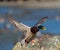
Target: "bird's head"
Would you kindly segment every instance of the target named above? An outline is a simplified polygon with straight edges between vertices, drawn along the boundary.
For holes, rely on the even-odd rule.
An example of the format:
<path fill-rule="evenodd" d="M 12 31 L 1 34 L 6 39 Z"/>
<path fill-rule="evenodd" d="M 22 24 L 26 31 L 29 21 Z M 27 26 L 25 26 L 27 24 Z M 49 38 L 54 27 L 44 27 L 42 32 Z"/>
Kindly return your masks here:
<path fill-rule="evenodd" d="M 43 26 L 41 25 L 37 27 L 31 27 L 31 32 L 34 33 L 38 32 L 41 28 L 41 30 L 45 30 L 47 29 Z"/>
<path fill-rule="evenodd" d="M 41 25 L 37 27 L 39 28 L 37 29 L 45 30 L 47 29 L 43 26 Z"/>

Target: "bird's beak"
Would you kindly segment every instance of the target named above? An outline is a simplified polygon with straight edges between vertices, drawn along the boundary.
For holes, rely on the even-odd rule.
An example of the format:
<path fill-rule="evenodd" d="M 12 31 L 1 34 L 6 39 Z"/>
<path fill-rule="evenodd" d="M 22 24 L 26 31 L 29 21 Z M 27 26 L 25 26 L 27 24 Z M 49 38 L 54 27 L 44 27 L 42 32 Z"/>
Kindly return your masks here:
<path fill-rule="evenodd" d="M 45 26 L 44 28 L 43 26 L 42 30 L 46 30 Z"/>

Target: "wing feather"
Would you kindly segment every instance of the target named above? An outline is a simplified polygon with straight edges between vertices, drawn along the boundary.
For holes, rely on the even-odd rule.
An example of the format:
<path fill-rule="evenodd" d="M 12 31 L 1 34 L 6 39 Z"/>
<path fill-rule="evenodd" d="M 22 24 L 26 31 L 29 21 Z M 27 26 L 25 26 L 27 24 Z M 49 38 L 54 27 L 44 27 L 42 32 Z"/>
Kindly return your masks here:
<path fill-rule="evenodd" d="M 10 22 L 11 23 L 18 29 L 23 32 L 26 32 L 30 27 L 22 23 L 18 22 L 14 19 L 13 18 L 8 16 L 8 19 Z"/>
<path fill-rule="evenodd" d="M 42 19 L 38 21 L 37 24 L 33 25 L 35 26 L 38 26 L 42 24 L 46 21 L 48 17 L 42 17 L 44 18 L 40 18 Z"/>

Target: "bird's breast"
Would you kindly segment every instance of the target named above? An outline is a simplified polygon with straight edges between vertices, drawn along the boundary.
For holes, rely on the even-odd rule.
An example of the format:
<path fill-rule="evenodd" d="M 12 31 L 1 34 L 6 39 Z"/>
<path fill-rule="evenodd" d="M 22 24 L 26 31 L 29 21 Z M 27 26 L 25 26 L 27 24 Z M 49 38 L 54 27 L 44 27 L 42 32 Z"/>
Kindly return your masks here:
<path fill-rule="evenodd" d="M 25 40 L 25 41 L 27 44 L 34 38 L 35 34 L 31 33 L 30 34 Z"/>

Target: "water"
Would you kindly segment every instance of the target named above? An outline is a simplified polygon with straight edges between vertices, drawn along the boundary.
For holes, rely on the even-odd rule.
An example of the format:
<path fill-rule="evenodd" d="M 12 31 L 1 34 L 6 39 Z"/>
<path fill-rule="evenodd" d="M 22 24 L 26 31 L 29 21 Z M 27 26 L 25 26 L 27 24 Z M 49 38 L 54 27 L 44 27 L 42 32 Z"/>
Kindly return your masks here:
<path fill-rule="evenodd" d="M 25 24 L 32 27 L 32 25 L 33 27 L 35 23 L 36 25 L 36 22 L 40 19 L 45 16 L 48 16 L 48 20 L 44 23 L 41 25 L 43 25 L 48 29 L 46 31 L 42 31 L 40 32 L 45 32 L 58 33 L 56 34 L 60 33 L 60 19 L 58 20 L 56 20 L 56 16 L 59 16 L 60 16 L 60 9 L 29 9 L 23 8 L 19 8 L 5 7 L 0 7 L 0 15 L 1 15 L 5 16 L 2 14 L 9 13 L 13 14 L 15 19 L 18 21 L 20 21 Z M 1 40 L 0 45 L 0 50 L 12 50 L 13 46 L 11 38 L 12 37 L 8 38 L 9 40 L 8 42 L 7 39 L 3 37 L 4 40 Z M 4 23 L 8 24 L 6 23 L 8 23 L 7 20 L 2 24 L 0 22 L 0 28 L 3 29 L 4 29 L 5 24 Z M 31 12 L 25 15 L 22 15 L 24 14 L 22 13 L 27 11 Z M 18 16 L 16 17 L 15 15 L 17 14 L 23 14 Z M 11 27 L 10 31 L 12 29 Z M 14 39 L 13 36 L 12 38 Z M 7 37 L 7 36 L 6 35 L 6 37 Z M 1 38 L 0 37 L 0 39 L 1 39 Z M 60 17 L 59 17 L 59 18 L 60 18 Z"/>

